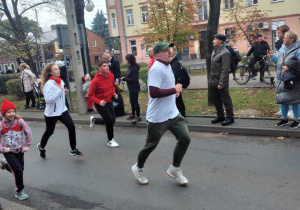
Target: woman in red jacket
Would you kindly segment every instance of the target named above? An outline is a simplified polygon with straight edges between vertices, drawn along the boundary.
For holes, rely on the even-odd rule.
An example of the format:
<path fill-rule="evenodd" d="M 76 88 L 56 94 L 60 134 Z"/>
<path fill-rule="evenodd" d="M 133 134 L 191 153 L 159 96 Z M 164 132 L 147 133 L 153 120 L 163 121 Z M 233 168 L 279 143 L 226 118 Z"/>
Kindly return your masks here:
<path fill-rule="evenodd" d="M 113 96 L 116 100 L 119 96 L 116 94 L 114 86 L 115 82 L 114 76 L 109 70 L 108 64 L 106 60 L 100 60 L 98 67 L 99 71 L 95 76 L 90 85 L 88 95 L 94 103 L 94 105 L 98 112 L 102 117 L 105 121 L 108 140 L 107 145 L 111 147 L 118 147 L 119 145 L 114 139 L 113 126 L 115 122 L 115 113 L 112 102 L 112 98 Z"/>

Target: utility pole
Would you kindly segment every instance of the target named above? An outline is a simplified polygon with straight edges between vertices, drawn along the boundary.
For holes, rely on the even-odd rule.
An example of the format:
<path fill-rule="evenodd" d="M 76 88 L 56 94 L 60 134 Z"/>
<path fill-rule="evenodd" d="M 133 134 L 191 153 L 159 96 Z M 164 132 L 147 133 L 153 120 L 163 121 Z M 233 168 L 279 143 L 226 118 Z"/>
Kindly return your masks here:
<path fill-rule="evenodd" d="M 40 47 L 42 58 L 43 64 L 46 64 L 45 55 L 44 56 L 43 46 L 41 40 L 41 32 L 39 28 L 38 38 L 40 43 Z M 39 26 L 38 19 L 37 11 L 35 8 L 35 11 L 37 23 Z"/>
<path fill-rule="evenodd" d="M 77 98 L 79 114 L 86 114 L 87 112 L 87 104 L 85 100 L 84 95 L 82 91 L 82 87 L 81 76 L 83 76 L 84 75 L 83 64 L 80 45 L 79 34 L 76 17 L 75 9 L 74 0 L 65 0 L 65 5 L 66 13 L 68 28 L 71 51 L 74 73 L 75 81 Z"/>

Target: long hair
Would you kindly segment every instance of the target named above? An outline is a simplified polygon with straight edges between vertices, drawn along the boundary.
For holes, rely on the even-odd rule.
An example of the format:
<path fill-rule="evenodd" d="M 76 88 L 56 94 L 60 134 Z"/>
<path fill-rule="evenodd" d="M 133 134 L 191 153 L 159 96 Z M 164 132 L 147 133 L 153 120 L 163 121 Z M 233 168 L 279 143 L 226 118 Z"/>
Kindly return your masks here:
<path fill-rule="evenodd" d="M 22 70 L 23 70 L 27 68 L 27 64 L 25 63 L 21 63 L 19 66 L 21 71 Z"/>
<path fill-rule="evenodd" d="M 289 31 L 285 33 L 285 38 L 287 38 L 293 40 L 293 43 L 295 43 L 298 39 L 297 33 L 296 33 L 293 31 Z"/>
<path fill-rule="evenodd" d="M 134 55 L 132 54 L 127 54 L 125 57 L 125 58 L 128 62 L 131 67 L 135 65 L 136 64 L 136 60 Z"/>
<path fill-rule="evenodd" d="M 42 71 L 41 76 L 41 90 L 43 93 L 43 89 L 45 84 L 49 79 L 50 75 L 51 76 L 50 72 L 51 74 L 51 70 L 54 65 L 55 65 L 57 64 L 50 63 L 46 65 Z"/>

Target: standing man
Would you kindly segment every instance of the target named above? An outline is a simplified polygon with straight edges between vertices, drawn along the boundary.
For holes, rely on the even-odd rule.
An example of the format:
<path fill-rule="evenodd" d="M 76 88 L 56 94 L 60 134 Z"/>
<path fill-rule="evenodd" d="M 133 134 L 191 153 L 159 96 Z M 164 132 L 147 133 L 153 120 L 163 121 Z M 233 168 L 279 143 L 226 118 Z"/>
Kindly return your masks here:
<path fill-rule="evenodd" d="M 226 48 L 224 44 L 225 40 L 226 40 L 226 36 L 222 34 L 218 34 L 214 36 L 213 45 L 215 49 L 212 54 L 211 59 L 211 70 L 208 83 L 211 88 L 211 93 L 213 97 L 213 101 L 217 112 L 217 117 L 211 121 L 214 124 L 220 122 L 222 122 L 223 127 L 234 123 L 234 118 L 232 101 L 229 92 L 229 80 L 230 58 L 230 52 Z M 223 105 L 225 106 L 226 114 L 226 119 L 224 116 L 224 112 Z"/>
<path fill-rule="evenodd" d="M 174 87 L 175 82 L 174 75 L 171 67 L 169 63 L 172 59 L 169 47 L 173 47 L 175 45 L 162 41 L 156 44 L 153 49 L 156 60 L 150 70 L 148 78 L 148 92 L 149 102 L 146 116 L 147 126 L 146 145 L 139 151 L 138 158 L 136 165 L 132 166 L 132 170 L 138 183 L 144 185 L 149 183 L 143 172 L 144 164 L 150 154 L 157 146 L 162 136 L 167 130 L 171 131 L 178 141 L 174 151 L 173 159 L 173 163 L 166 172 L 171 177 L 175 178 L 181 185 L 186 185 L 189 181 L 184 177 L 180 168 L 180 165 L 190 143 L 190 136 L 185 118 L 181 116 L 176 106 L 176 99 L 182 91 L 182 85 L 177 83 Z"/>
<path fill-rule="evenodd" d="M 251 48 L 248 52 L 246 56 L 243 57 L 245 58 L 249 56 L 253 53 L 254 56 L 255 57 L 250 60 L 249 67 L 251 68 L 252 72 L 252 79 L 255 80 L 257 76 L 257 73 L 254 68 L 254 64 L 258 61 L 262 61 L 262 57 L 260 56 L 267 55 L 268 51 L 270 51 L 270 49 L 269 44 L 265 41 L 263 40 L 263 36 L 260 34 L 256 34 L 255 38 L 257 38 L 257 41 L 253 44 Z M 260 81 L 264 81 L 262 79 L 262 72 L 260 72 Z"/>
<path fill-rule="evenodd" d="M 92 81 L 89 90 L 88 95 L 94 103 L 94 105 L 98 112 L 102 117 L 105 122 L 106 126 L 106 130 L 108 139 L 107 145 L 110 147 L 118 147 L 119 145 L 114 139 L 114 132 L 113 128 L 115 121 L 115 113 L 112 102 L 112 98 L 113 96 L 116 100 L 119 96 L 116 94 L 114 86 L 115 82 L 113 74 L 109 71 L 108 64 L 106 60 L 100 60 L 98 67 L 99 70 Z"/>
<path fill-rule="evenodd" d="M 152 47 L 148 49 L 148 54 L 151 59 L 149 63 L 148 72 L 149 72 L 151 68 L 155 61 L 155 58 L 153 54 L 153 48 Z"/>
<path fill-rule="evenodd" d="M 286 25 L 281 25 L 283 26 L 278 26 L 277 29 L 277 33 L 278 39 L 275 44 L 275 50 L 277 53 L 280 49 L 283 43 L 283 40 L 285 33 L 289 31 L 291 29 Z"/>

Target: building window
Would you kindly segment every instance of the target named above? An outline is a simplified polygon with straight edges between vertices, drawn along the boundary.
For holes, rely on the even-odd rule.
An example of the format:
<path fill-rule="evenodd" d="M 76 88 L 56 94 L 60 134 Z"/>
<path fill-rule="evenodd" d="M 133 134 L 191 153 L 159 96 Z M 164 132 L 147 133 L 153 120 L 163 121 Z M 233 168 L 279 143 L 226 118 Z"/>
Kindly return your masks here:
<path fill-rule="evenodd" d="M 198 2 L 198 6 L 199 4 L 198 11 L 198 15 L 199 21 L 207 20 L 208 19 L 207 10 L 207 0 L 201 0 L 199 1 Z"/>
<path fill-rule="evenodd" d="M 4 72 L 6 73 L 8 70 L 8 64 L 4 64 Z"/>
<path fill-rule="evenodd" d="M 14 72 L 15 70 L 15 65 L 16 64 L 12 63 L 10 65 L 12 71 Z"/>
<path fill-rule="evenodd" d="M 97 47 L 97 43 L 96 40 L 93 40 L 93 46 L 96 47 Z"/>
<path fill-rule="evenodd" d="M 285 0 L 271 0 L 271 2 L 283 2 Z"/>
<path fill-rule="evenodd" d="M 112 24 L 113 28 L 116 28 L 116 22 L 115 13 L 112 13 L 111 16 L 112 20 Z"/>
<path fill-rule="evenodd" d="M 235 8 L 234 7 L 234 0 L 224 0 L 224 9 L 227 10 Z"/>
<path fill-rule="evenodd" d="M 134 24 L 133 19 L 133 14 L 132 9 L 128 9 L 130 10 L 126 10 L 127 18 L 127 25 L 133 25 Z"/>
<path fill-rule="evenodd" d="M 225 29 L 225 36 L 227 37 L 226 42 L 232 41 L 235 42 L 235 38 L 236 32 L 234 28 L 229 28 Z"/>
<path fill-rule="evenodd" d="M 253 6 L 258 4 L 258 0 L 247 0 L 247 6 Z"/>
<path fill-rule="evenodd" d="M 0 63 L 0 73 L 2 73 L 2 65 Z"/>
<path fill-rule="evenodd" d="M 137 56 L 137 52 L 136 41 L 135 40 L 131 40 L 130 42 L 131 54 L 135 55 L 136 56 Z"/>
<path fill-rule="evenodd" d="M 142 23 L 146 23 L 147 21 L 148 16 L 147 11 L 148 13 L 148 7 L 141 7 L 141 11 Z"/>

